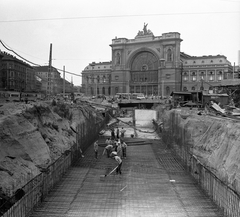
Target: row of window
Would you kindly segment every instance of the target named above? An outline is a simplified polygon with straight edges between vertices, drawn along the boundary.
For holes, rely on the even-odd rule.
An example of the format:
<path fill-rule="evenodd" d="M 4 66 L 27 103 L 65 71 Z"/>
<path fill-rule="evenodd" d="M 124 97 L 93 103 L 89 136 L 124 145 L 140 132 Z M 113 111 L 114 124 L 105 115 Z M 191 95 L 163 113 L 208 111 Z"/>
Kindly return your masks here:
<path fill-rule="evenodd" d="M 99 77 L 101 76 L 97 76 L 96 78 L 92 76 L 90 77 L 87 76 L 86 78 L 86 82 L 89 83 L 105 83 L 110 81 L 111 77 L 109 75 L 108 77 L 104 75 L 105 76 Z"/>
<path fill-rule="evenodd" d="M 202 72 L 198 74 L 195 72 L 191 72 L 193 73 L 189 74 L 185 72 L 183 75 L 183 80 L 186 81 L 197 81 L 197 78 L 199 78 L 199 80 L 217 81 L 219 81 L 223 80 L 223 75 L 222 71 L 220 71 L 216 74 L 213 72 L 209 72 L 207 76 L 205 72 Z"/>
<path fill-rule="evenodd" d="M 203 61 L 202 59 L 201 63 L 205 63 L 204 59 Z M 209 62 L 213 63 L 215 61 L 212 60 Z M 194 64 L 197 62 L 195 61 L 191 62 Z M 223 62 L 220 58 L 219 62 Z M 185 60 L 185 64 L 188 64 L 187 60 L 186 62 Z"/>
<path fill-rule="evenodd" d="M 95 66 L 91 66 L 93 67 L 86 67 L 86 69 L 100 69 L 102 67 L 98 66 L 99 67 Z M 108 67 L 104 66 L 103 68 L 106 69 Z M 109 67 L 110 68 L 112 68 L 111 64 Z"/>

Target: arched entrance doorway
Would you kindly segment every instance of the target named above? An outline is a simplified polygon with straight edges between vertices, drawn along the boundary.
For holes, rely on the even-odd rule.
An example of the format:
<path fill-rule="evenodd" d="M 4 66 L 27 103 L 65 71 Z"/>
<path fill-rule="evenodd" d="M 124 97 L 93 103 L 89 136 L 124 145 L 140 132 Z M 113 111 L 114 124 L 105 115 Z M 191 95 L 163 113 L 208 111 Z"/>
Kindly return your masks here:
<path fill-rule="evenodd" d="M 133 93 L 142 93 L 146 95 L 158 95 L 158 60 L 156 56 L 152 53 L 148 51 L 142 51 L 137 54 L 134 58 L 130 67 L 130 92 Z"/>

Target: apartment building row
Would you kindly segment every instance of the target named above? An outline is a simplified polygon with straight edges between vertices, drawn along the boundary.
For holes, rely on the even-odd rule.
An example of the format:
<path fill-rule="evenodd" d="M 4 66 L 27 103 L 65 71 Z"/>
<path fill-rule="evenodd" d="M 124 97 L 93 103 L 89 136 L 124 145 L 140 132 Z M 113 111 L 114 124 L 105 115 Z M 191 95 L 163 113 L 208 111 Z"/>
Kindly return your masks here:
<path fill-rule="evenodd" d="M 65 80 L 65 81 L 61 78 L 60 73 L 57 69 L 53 67 L 49 70 L 49 66 L 32 66 L 27 63 L 8 53 L 0 51 L 0 91 L 7 91 L 28 92 L 32 92 L 55 95 L 63 92 L 63 83 L 65 83 L 65 91 L 67 93 L 73 92 L 73 84 Z M 51 78 L 49 82 L 49 77 Z"/>

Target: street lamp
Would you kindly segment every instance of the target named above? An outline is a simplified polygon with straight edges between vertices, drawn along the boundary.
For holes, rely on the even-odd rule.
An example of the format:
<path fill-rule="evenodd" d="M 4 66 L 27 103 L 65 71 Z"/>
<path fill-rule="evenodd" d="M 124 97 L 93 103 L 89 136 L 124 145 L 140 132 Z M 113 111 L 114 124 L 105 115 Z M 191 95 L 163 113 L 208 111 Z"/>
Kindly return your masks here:
<path fill-rule="evenodd" d="M 165 59 L 163 58 L 161 59 L 160 60 L 160 67 L 161 71 L 160 76 L 160 81 L 159 84 L 160 84 L 160 82 L 162 82 L 162 86 L 161 84 L 162 88 L 161 92 L 161 96 L 163 99 L 164 91 L 164 84 L 163 75 L 163 71 Z M 161 85 L 159 85 L 158 90 L 158 95 L 159 97 L 160 86 Z"/>

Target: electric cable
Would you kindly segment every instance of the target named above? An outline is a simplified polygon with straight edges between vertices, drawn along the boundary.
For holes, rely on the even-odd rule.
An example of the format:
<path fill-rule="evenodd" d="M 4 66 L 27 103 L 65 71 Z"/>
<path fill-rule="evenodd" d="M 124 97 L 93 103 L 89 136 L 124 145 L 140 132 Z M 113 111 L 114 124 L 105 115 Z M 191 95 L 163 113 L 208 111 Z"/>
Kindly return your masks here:
<path fill-rule="evenodd" d="M 20 55 L 12 49 L 7 46 L 6 43 L 4 43 L 0 38 L 0 42 L 4 48 L 11 52 L 15 53 L 14 54 L 22 59 L 27 62 L 33 65 L 41 67 L 41 65 L 39 64 L 34 63 L 28 60 Z M 57 68 L 53 66 L 52 67 L 59 71 L 64 72 L 68 74 L 70 74 L 76 76 L 82 77 L 82 75 L 80 74 L 72 73 L 74 72 L 65 71 L 61 69 Z"/>
<path fill-rule="evenodd" d="M 70 20 L 89 19 L 96 19 L 103 18 L 101 19 L 108 18 L 122 18 L 135 17 L 160 16 L 164 16 L 187 15 L 192 15 L 211 14 L 222 14 L 239 13 L 239 11 L 217 11 L 215 12 L 192 12 L 186 13 L 188 12 L 178 13 L 168 13 L 150 14 L 143 14 L 117 15 L 111 15 L 93 16 L 71 17 L 67 17 L 43 18 L 30 19 L 14 20 L 0 20 L 0 23 L 5 23 L 22 22 L 26 22 L 45 21 L 66 20 Z"/>

